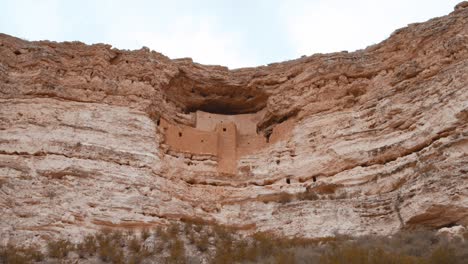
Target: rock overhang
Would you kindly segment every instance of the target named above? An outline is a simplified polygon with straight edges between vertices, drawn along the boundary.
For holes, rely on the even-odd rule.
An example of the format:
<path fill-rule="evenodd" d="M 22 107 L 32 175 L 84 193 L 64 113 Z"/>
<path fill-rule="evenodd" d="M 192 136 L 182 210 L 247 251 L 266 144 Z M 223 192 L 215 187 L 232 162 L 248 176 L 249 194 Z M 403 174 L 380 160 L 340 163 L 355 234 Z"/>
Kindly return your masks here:
<path fill-rule="evenodd" d="M 268 98 L 268 94 L 264 91 L 256 87 L 248 87 L 247 84 L 238 84 L 226 83 L 226 80 L 213 78 L 206 76 L 189 76 L 183 73 L 181 73 L 172 78 L 168 85 L 164 89 L 167 98 L 173 102 L 185 112 L 196 112 L 198 110 L 211 113 L 229 115 L 252 113 L 260 111 L 266 106 Z"/>

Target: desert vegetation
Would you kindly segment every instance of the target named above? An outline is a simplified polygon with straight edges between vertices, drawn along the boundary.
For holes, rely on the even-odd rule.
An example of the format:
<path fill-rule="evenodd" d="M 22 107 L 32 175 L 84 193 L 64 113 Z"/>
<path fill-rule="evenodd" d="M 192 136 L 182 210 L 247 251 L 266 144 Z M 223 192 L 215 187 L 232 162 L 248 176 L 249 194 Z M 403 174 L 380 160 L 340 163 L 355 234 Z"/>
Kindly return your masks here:
<path fill-rule="evenodd" d="M 468 257 L 468 231 L 462 237 L 450 239 L 428 230 L 404 231 L 389 237 L 369 236 L 356 238 L 338 235 L 329 237 L 310 239 L 293 237 L 287 238 L 261 232 L 246 236 L 231 228 L 210 224 L 203 224 L 198 221 L 188 222 L 181 224 L 172 224 L 164 228 L 133 230 L 103 229 L 95 234 L 86 236 L 80 243 L 74 244 L 65 240 L 50 240 L 42 250 L 38 247 L 27 247 L 8 245 L 0 248 L 0 263 L 67 263 L 71 262 L 90 263 L 301 263 L 305 264 L 312 263 L 334 264 L 339 263 L 392 263 L 425 264 L 464 263 Z"/>

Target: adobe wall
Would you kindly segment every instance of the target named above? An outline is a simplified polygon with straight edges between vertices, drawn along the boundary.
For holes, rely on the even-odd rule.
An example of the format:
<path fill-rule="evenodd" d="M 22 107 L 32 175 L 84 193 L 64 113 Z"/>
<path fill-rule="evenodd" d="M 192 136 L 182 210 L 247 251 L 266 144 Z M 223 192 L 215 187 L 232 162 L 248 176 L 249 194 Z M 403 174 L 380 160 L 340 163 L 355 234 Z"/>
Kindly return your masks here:
<path fill-rule="evenodd" d="M 269 145 L 289 138 L 295 123 L 295 119 L 290 119 L 275 126 L 268 140 L 264 135 L 257 134 L 256 129 L 256 125 L 263 114 L 263 112 L 253 114 L 231 115 L 233 116 L 214 114 L 197 111 L 196 116 L 196 128 L 183 125 L 174 125 L 161 118 L 159 126 L 164 130 L 165 142 L 172 150 L 194 154 L 199 154 L 212 155 L 218 158 L 218 173 L 237 174 L 237 161 L 241 156 L 254 154 Z"/>
<path fill-rule="evenodd" d="M 249 114 L 227 115 L 216 114 L 199 111 L 196 112 L 196 128 L 205 131 L 215 131 L 217 124 L 230 122 L 236 124 L 238 134 L 245 135 L 252 134 L 256 134 L 257 128 L 257 123 L 260 121 L 264 114 L 264 110 L 255 113 Z"/>
<path fill-rule="evenodd" d="M 165 139 L 165 143 L 170 146 L 170 148 L 177 151 L 195 154 L 199 154 L 218 155 L 218 145 L 217 134 L 214 132 L 209 132 L 203 131 L 190 127 L 182 125 L 174 125 L 170 123 L 163 119 L 160 119 L 160 126 L 164 131 Z"/>
<path fill-rule="evenodd" d="M 222 173 L 235 174 L 237 171 L 237 133 L 236 124 L 232 122 L 226 123 L 225 122 L 216 126 L 215 130 L 218 136 L 218 172 Z"/>
<path fill-rule="evenodd" d="M 237 149 L 238 157 L 245 155 L 249 155 L 254 153 L 261 149 L 266 147 L 270 144 L 273 144 L 280 141 L 286 140 L 290 137 L 295 124 L 295 119 L 290 119 L 279 124 L 274 127 L 272 132 L 268 141 L 263 135 L 256 134 L 242 135 L 238 135 L 238 142 Z"/>

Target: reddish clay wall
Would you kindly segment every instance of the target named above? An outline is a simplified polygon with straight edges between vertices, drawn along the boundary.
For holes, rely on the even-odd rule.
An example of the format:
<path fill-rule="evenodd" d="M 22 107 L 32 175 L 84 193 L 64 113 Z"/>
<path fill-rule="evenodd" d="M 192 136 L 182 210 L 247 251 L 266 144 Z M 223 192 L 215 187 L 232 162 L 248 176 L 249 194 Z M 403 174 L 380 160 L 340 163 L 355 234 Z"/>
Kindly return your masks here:
<path fill-rule="evenodd" d="M 275 126 L 268 141 L 264 136 L 256 133 L 256 124 L 263 113 L 237 115 L 229 116 L 207 113 L 198 111 L 196 128 L 182 125 L 174 125 L 163 119 L 160 120 L 160 127 L 164 130 L 165 142 L 172 149 L 177 151 L 195 154 L 204 154 L 213 155 L 218 157 L 218 172 L 222 173 L 233 174 L 237 174 L 237 161 L 240 156 L 253 154 L 259 150 L 266 147 L 270 144 L 285 140 L 290 137 L 291 132 L 294 127 L 295 119 L 288 120 Z"/>
<path fill-rule="evenodd" d="M 218 137 L 218 172 L 231 174 L 235 174 L 237 171 L 237 135 L 236 124 L 230 122 L 216 125 L 216 130 Z"/>
<path fill-rule="evenodd" d="M 236 124 L 238 134 L 246 135 L 249 134 L 256 134 L 257 124 L 262 117 L 263 117 L 264 111 L 259 112 L 251 114 L 225 115 L 208 113 L 200 111 L 196 111 L 196 128 L 205 131 L 215 131 L 217 124 L 230 123 L 230 122 Z"/>
<path fill-rule="evenodd" d="M 295 120 L 291 119 L 286 121 L 275 126 L 270 137 L 268 141 L 263 135 L 254 134 L 246 135 L 238 135 L 237 154 L 238 158 L 244 155 L 249 155 L 254 153 L 261 149 L 266 147 L 271 144 L 281 141 L 286 140 L 291 136 L 292 129 L 294 128 Z"/>
<path fill-rule="evenodd" d="M 217 134 L 213 132 L 200 131 L 200 130 L 190 127 L 181 125 L 179 126 L 170 124 L 170 123 L 163 119 L 160 120 L 160 125 L 164 130 L 165 139 L 165 143 L 169 145 L 171 149 L 182 152 L 197 154 L 203 154 L 218 155 L 218 143 Z"/>

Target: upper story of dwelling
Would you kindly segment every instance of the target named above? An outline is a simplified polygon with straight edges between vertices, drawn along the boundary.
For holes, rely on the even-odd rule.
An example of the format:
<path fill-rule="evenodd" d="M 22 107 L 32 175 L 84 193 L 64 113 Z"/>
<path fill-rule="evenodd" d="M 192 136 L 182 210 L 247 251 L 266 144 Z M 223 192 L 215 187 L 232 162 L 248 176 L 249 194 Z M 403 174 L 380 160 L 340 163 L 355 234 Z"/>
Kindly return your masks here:
<path fill-rule="evenodd" d="M 196 117 L 196 128 L 203 131 L 215 131 L 216 126 L 226 124 L 232 123 L 236 126 L 236 130 L 239 135 L 253 135 L 257 134 L 257 124 L 262 118 L 265 113 L 265 109 L 255 113 L 246 114 L 226 115 L 222 114 L 210 113 L 202 111 L 196 111 L 195 115 Z"/>

